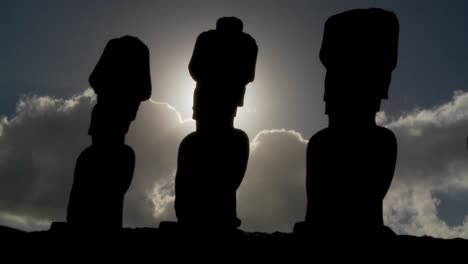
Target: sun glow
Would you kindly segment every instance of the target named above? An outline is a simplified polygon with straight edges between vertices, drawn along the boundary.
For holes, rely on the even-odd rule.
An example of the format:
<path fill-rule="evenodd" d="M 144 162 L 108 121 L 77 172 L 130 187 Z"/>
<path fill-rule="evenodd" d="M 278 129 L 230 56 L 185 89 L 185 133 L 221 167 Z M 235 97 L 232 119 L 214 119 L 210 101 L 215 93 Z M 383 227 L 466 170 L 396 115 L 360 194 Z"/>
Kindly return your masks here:
<path fill-rule="evenodd" d="M 240 129 L 250 129 L 254 127 L 254 125 L 257 121 L 257 111 L 258 103 L 256 94 L 257 94 L 256 90 L 259 84 L 255 83 L 251 83 L 247 85 L 244 101 L 244 106 L 237 108 L 237 114 L 235 120 L 235 126 Z"/>
<path fill-rule="evenodd" d="M 168 102 L 170 105 L 174 106 L 181 115 L 183 120 L 191 119 L 192 115 L 193 95 L 196 83 L 191 77 L 186 66 L 183 67 L 179 65 L 181 67 L 172 67 L 174 69 L 168 77 L 168 87 L 173 87 L 169 90 L 171 90 L 171 98 L 173 99 Z"/>
<path fill-rule="evenodd" d="M 185 64 L 181 65 L 176 65 L 167 77 L 167 83 L 168 87 L 172 87 L 170 99 L 167 103 L 174 107 L 180 114 L 183 120 L 192 120 L 193 95 L 196 83 L 191 77 Z M 259 100 L 258 91 L 259 88 L 263 87 L 264 83 L 262 79 L 257 77 L 255 81 L 247 85 L 244 101 L 244 106 L 238 107 L 235 122 L 235 127 L 245 130 L 251 130 L 249 129 L 257 130 L 259 114 L 259 111 L 262 111 L 262 100 Z M 162 102 L 156 98 L 153 98 L 153 101 Z"/>

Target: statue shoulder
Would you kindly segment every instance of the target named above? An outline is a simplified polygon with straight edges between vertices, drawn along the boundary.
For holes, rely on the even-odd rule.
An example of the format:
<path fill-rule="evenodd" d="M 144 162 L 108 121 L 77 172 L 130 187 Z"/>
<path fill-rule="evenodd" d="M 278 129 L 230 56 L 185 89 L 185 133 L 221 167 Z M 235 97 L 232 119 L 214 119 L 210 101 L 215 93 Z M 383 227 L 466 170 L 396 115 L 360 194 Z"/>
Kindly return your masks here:
<path fill-rule="evenodd" d="M 236 138 L 245 142 L 249 142 L 249 138 L 248 136 L 243 130 L 239 129 L 235 129 L 234 128 L 233 133 Z"/>
<path fill-rule="evenodd" d="M 191 133 L 187 135 L 187 136 L 183 138 L 180 144 L 180 148 L 184 148 L 190 146 L 188 145 L 192 145 L 197 139 L 197 135 L 198 136 L 196 132 L 191 132 Z"/>
<path fill-rule="evenodd" d="M 376 128 L 376 133 L 378 137 L 381 142 L 396 146 L 397 144 L 397 139 L 394 133 L 389 129 L 384 127 L 378 126 Z"/>
<path fill-rule="evenodd" d="M 133 148 L 128 145 L 123 145 L 121 149 L 121 155 L 126 158 L 130 158 L 134 160 L 135 158 L 135 153 L 133 149 Z"/>
<path fill-rule="evenodd" d="M 331 135 L 331 132 L 329 128 L 324 128 L 313 135 L 309 140 L 308 146 L 313 145 L 319 144 L 329 139 Z"/>

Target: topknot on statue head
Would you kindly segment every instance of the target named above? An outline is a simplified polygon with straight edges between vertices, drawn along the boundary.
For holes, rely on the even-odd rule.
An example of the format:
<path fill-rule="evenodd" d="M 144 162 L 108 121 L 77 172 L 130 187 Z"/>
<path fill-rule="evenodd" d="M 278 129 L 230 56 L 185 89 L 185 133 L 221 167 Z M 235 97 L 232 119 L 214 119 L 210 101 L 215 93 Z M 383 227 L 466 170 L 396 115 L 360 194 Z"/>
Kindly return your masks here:
<path fill-rule="evenodd" d="M 203 32 L 198 36 L 189 65 L 189 71 L 193 79 L 200 84 L 235 84 L 236 87 L 244 87 L 249 83 L 253 81 L 255 77 L 255 69 L 258 51 L 258 47 L 254 39 L 248 34 L 243 31 L 243 24 L 241 20 L 235 17 L 222 17 L 217 20 L 216 29 Z"/>
<path fill-rule="evenodd" d="M 222 17 L 217 20 L 216 27 L 216 31 L 220 32 L 233 33 L 242 33 L 243 31 L 243 24 L 241 20 L 235 17 Z"/>
<path fill-rule="evenodd" d="M 132 100 L 143 101 L 148 100 L 151 96 L 151 79 L 150 72 L 149 49 L 142 41 L 135 37 L 129 36 L 113 39 L 108 42 L 97 64 L 89 78 L 89 83 L 98 96 L 98 101 L 103 99 L 105 100 L 109 98 L 114 99 Z"/>

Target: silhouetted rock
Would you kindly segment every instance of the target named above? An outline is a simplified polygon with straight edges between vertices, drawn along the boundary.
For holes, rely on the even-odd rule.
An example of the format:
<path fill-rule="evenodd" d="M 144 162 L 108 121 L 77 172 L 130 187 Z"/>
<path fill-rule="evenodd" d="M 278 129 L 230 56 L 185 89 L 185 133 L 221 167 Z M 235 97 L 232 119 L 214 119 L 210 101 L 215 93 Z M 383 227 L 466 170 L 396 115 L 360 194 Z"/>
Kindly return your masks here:
<path fill-rule="evenodd" d="M 101 228 L 111 227 L 119 229 L 122 225 L 122 215 L 124 196 L 130 185 L 133 175 L 135 163 L 135 155 L 131 147 L 124 145 L 113 145 L 101 147 L 97 147 L 93 145 L 84 150 L 80 155 L 77 161 L 75 171 L 75 178 L 72 191 L 70 197 L 67 219 L 70 224 L 87 225 L 95 225 Z"/>
<path fill-rule="evenodd" d="M 211 133 L 207 131 L 198 131 L 190 134 L 181 143 L 179 149 L 178 167 L 176 177 L 176 193 L 175 208 L 178 220 L 182 225 L 218 229 L 239 227 L 241 221 L 237 218 L 236 207 L 236 192 L 242 181 L 247 165 L 249 154 L 249 139 L 243 131 L 235 129 L 224 131 L 217 130 Z"/>
<path fill-rule="evenodd" d="M 27 233 L 24 233 L 26 232 L 20 230 L 4 226 L 0 226 L 0 237 L 9 236 L 20 236 Z"/>
<path fill-rule="evenodd" d="M 193 117 L 196 121 L 196 131 L 187 136 L 180 145 L 178 155 L 178 161 L 175 185 L 175 208 L 178 224 L 171 227 L 182 230 L 210 229 L 211 233 L 234 234 L 241 221 L 237 218 L 236 205 L 236 192 L 241 183 L 245 173 L 249 156 L 249 140 L 247 135 L 241 130 L 234 128 L 234 119 L 237 107 L 242 106 L 245 92 L 245 88 L 248 83 L 254 80 L 256 60 L 258 49 L 254 39 L 247 34 L 242 32 L 243 24 L 239 19 L 232 17 L 225 17 L 218 20 L 216 30 L 211 30 L 204 32 L 198 37 L 189 66 L 190 74 L 197 83 L 194 94 Z"/>
<path fill-rule="evenodd" d="M 243 105 L 246 85 L 254 80 L 255 76 L 255 70 L 258 48 L 254 39 L 249 35 L 243 32 L 243 26 L 242 21 L 234 17 L 225 17 L 219 19 L 215 30 L 210 30 L 202 33 L 198 36 L 189 65 L 189 70 L 192 77 L 197 83 L 194 94 L 193 117 L 196 120 L 213 116 L 211 119 L 226 118 L 223 116 L 235 116 L 237 107 Z"/>
<path fill-rule="evenodd" d="M 149 59 L 149 51 L 146 45 L 137 38 L 129 36 L 124 37 L 110 40 L 106 46 L 102 55 L 89 78 L 89 83 L 97 95 L 97 103 L 93 110 L 90 127 L 89 134 L 93 136 L 98 136 L 104 140 L 108 137 L 120 136 L 128 132 L 129 125 L 135 118 L 141 101 L 148 100 L 151 96 L 151 81 Z"/>
<path fill-rule="evenodd" d="M 159 252 L 158 259 L 178 260 L 185 261 L 206 260 L 212 258 L 217 261 L 227 258 L 231 261 L 261 260 L 266 261 L 308 262 L 317 261 L 316 255 L 320 255 L 324 257 L 320 262 L 335 260 L 349 262 L 355 260 L 370 260 L 376 263 L 398 263 L 402 261 L 410 261 L 438 263 L 464 263 L 468 241 L 464 239 L 441 239 L 424 236 L 420 237 L 401 235 L 391 241 L 385 240 L 366 240 L 370 247 L 362 248 L 363 238 L 358 235 L 354 237 L 337 236 L 328 241 L 320 240 L 313 241 L 293 234 L 275 232 L 271 234 L 257 232 L 253 233 L 240 231 L 237 236 L 221 237 L 207 237 L 201 228 L 197 234 L 191 233 L 183 236 L 159 229 L 149 228 L 123 228 L 107 234 L 94 229 L 88 232 L 71 234 L 67 232 L 51 231 L 32 232 L 28 233 L 18 231 L 16 236 L 9 238 L 8 242 L 15 241 L 7 245 L 7 251 L 2 250 L 2 256 L 13 256 L 19 260 L 34 257 L 35 261 L 94 259 L 99 258 L 122 260 L 122 257 L 143 260 L 154 260 L 155 252 Z M 4 238 L 1 227 L 0 237 Z"/>
<path fill-rule="evenodd" d="M 309 141 L 307 151 L 307 169 L 306 186 L 308 200 L 306 222 L 298 225 L 294 231 L 303 231 L 320 239 L 342 235 L 354 237 L 358 234 L 366 239 L 377 239 L 394 236 L 383 224 L 382 211 L 382 203 L 391 183 L 395 167 L 397 151 L 397 144 L 395 136 L 390 130 L 376 125 L 375 116 L 380 107 L 381 100 L 387 97 L 392 71 L 396 65 L 399 27 L 395 14 L 379 9 L 350 10 L 327 19 L 320 57 L 327 70 L 325 82 L 325 91 L 326 113 L 329 119 L 329 127 L 315 134 Z"/>
<path fill-rule="evenodd" d="M 125 143 L 125 136 L 128 131 L 130 124 L 135 118 L 141 101 L 149 99 L 151 95 L 151 82 L 149 66 L 149 52 L 147 47 L 137 38 L 127 36 L 109 41 L 89 80 L 97 95 L 97 103 L 93 108 L 89 133 L 92 138 L 92 145 L 83 151 L 78 158 L 74 173 L 74 180 L 70 196 L 67 214 L 67 224 L 56 225 L 57 228 L 81 230 L 86 229 L 118 229 L 122 227 L 122 216 L 124 197 L 131 183 L 135 165 L 135 155 L 133 149 Z"/>

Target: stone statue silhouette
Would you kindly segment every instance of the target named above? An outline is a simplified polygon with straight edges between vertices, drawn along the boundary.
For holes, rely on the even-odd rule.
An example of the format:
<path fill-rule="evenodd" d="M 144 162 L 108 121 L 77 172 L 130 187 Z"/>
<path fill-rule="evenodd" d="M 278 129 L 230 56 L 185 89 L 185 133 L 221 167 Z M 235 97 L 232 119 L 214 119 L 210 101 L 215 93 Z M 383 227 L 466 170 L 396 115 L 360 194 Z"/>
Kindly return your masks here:
<path fill-rule="evenodd" d="M 327 71 L 325 81 L 325 92 L 324 99 L 330 126 L 313 135 L 307 146 L 307 164 L 306 187 L 308 202 L 305 222 L 296 224 L 295 232 L 308 231 L 317 236 L 328 236 L 352 234 L 363 236 L 378 236 L 392 232 L 384 226 L 382 212 L 382 203 L 391 183 L 396 163 L 397 143 L 393 132 L 376 124 L 375 117 L 380 108 L 381 99 L 387 99 L 392 71 L 396 67 L 399 29 L 398 19 L 394 13 L 379 9 L 360 9 L 349 11 L 332 16 L 326 21 L 320 58 Z"/>
<path fill-rule="evenodd" d="M 137 38 L 129 36 L 110 40 L 89 79 L 90 84 L 97 95 L 97 103 L 93 108 L 89 133 L 92 139 L 92 145 L 84 150 L 80 155 L 77 161 L 74 173 L 74 180 L 69 200 L 67 215 L 68 226 L 82 228 L 117 229 L 122 227 L 122 216 L 124 196 L 132 180 L 135 163 L 135 155 L 133 149 L 125 143 L 125 136 L 128 131 L 130 124 L 135 118 L 141 102 L 150 98 L 151 94 L 151 82 L 149 64 L 149 51 L 146 45 Z"/>
<path fill-rule="evenodd" d="M 234 128 L 234 120 L 237 108 L 243 105 L 246 85 L 254 80 L 256 61 L 258 50 L 255 40 L 249 35 L 243 32 L 243 22 L 235 17 L 222 17 L 217 22 L 216 29 L 201 33 L 197 39 L 189 67 L 190 74 L 197 83 L 194 93 L 193 118 L 196 122 L 196 131 L 188 135 L 180 144 L 178 156 L 178 164 L 175 182 L 175 209 L 179 224 L 186 227 L 230 230 L 237 228 L 242 222 L 237 218 L 236 207 L 236 192 L 242 181 L 247 166 L 249 155 L 249 139 L 245 132 Z"/>

